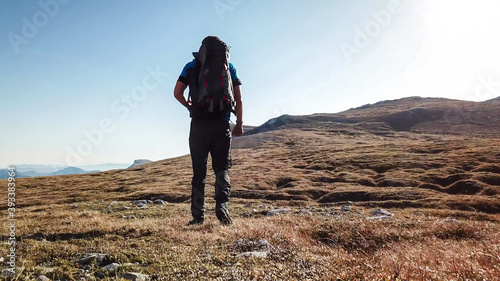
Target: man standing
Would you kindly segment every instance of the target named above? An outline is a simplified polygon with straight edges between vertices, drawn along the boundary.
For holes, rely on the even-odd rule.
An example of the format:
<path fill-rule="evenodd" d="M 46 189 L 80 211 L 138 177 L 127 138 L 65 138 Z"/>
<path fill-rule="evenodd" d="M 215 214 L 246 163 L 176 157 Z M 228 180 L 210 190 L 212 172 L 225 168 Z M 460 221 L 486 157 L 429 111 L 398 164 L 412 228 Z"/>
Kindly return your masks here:
<path fill-rule="evenodd" d="M 229 61 L 229 47 L 216 36 L 208 36 L 203 40 L 199 52 L 193 54 L 195 59 L 186 64 L 175 86 L 174 93 L 175 98 L 190 111 L 191 120 L 189 142 L 193 170 L 191 204 L 191 211 L 193 218 L 187 225 L 200 224 L 204 222 L 205 185 L 206 179 L 208 153 L 212 158 L 212 166 L 216 179 L 215 184 L 216 216 L 225 226 L 232 223 L 228 208 L 228 204 L 231 188 L 229 174 L 229 170 L 231 166 L 231 158 L 230 151 L 232 135 L 239 136 L 243 135 L 242 120 L 243 110 L 241 96 L 240 81 L 235 68 Z M 231 134 L 229 122 L 231 112 L 235 112 L 237 119 L 236 124 Z M 189 97 L 187 101 L 184 95 L 184 91 L 189 85 Z"/>

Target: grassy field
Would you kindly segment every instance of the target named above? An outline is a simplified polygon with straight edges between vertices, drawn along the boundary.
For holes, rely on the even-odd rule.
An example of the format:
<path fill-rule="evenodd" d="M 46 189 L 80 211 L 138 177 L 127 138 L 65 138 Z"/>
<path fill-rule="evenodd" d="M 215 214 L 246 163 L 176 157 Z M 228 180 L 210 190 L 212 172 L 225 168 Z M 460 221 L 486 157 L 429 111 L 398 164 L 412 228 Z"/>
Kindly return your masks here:
<path fill-rule="evenodd" d="M 114 262 L 123 265 L 113 272 L 106 273 L 104 279 L 114 280 L 127 271 L 147 274 L 154 280 L 445 280 L 500 280 L 500 150 L 498 138 L 405 131 L 396 131 L 381 123 L 350 124 L 327 122 L 317 122 L 312 124 L 289 125 L 285 128 L 242 137 L 234 142 L 232 178 L 233 187 L 230 208 L 235 224 L 223 227 L 215 218 L 212 184 L 207 185 L 207 220 L 202 226 L 185 226 L 190 219 L 189 205 L 191 169 L 189 156 L 164 160 L 125 170 L 118 170 L 92 174 L 18 179 L 16 193 L 18 272 L 14 280 L 34 280 L 40 273 L 54 280 L 97 280 L 104 265 Z M 82 265 L 75 263 L 83 254 L 104 253 L 103 261 Z M 141 209 L 131 201 L 139 199 L 149 200 L 164 199 L 167 205 L 147 204 L 148 209 Z M 7 230 L 3 228 L 0 256 L 5 258 L 9 250 L 6 244 Z M 394 215 L 375 218 L 370 212 L 381 207 Z M 273 208 L 289 208 L 282 215 L 265 216 Z M 6 223 L 6 199 L 0 206 L 2 224 Z M 2 196 L 6 198 L 7 180 L 0 180 Z M 265 253 L 267 257 L 253 257 L 251 252 Z M 211 183 L 215 180 L 211 174 L 206 182 Z"/>

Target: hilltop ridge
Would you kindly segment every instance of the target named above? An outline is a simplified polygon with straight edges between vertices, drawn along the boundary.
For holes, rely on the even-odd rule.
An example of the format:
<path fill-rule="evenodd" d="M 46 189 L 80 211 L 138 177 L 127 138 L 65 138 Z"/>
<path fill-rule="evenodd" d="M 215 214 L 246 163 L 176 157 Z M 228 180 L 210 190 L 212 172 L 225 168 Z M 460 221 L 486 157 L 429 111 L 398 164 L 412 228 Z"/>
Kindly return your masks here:
<path fill-rule="evenodd" d="M 321 113 L 300 116 L 284 115 L 272 119 L 245 134 L 250 135 L 286 127 L 293 127 L 297 128 L 306 127 L 310 124 L 319 122 L 345 124 L 369 124 L 366 129 L 373 132 L 388 129 L 399 131 L 411 131 L 425 133 L 461 134 L 488 136 L 494 136 L 500 134 L 500 111 L 496 102 L 499 98 L 483 102 L 477 102 L 463 101 L 439 98 L 408 97 L 402 99 L 383 101 L 373 104 L 369 104 L 338 113 Z"/>

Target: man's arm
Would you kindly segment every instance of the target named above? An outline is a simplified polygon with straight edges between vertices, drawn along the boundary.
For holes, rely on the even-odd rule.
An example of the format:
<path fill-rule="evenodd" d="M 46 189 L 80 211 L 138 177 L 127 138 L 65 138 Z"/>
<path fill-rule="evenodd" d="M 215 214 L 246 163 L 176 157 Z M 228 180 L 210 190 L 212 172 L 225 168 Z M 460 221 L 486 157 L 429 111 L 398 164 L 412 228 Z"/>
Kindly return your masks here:
<path fill-rule="evenodd" d="M 188 109 L 190 109 L 190 106 L 186 100 L 184 96 L 184 92 L 188 85 L 184 84 L 183 82 L 177 81 L 177 82 L 174 89 L 174 97 L 184 106 Z"/>
<path fill-rule="evenodd" d="M 235 108 L 237 118 L 236 125 L 233 130 L 233 135 L 236 136 L 241 136 L 243 133 L 243 126 L 242 128 L 243 120 L 243 107 L 242 100 L 241 87 L 241 85 L 234 86 L 233 91 L 234 89 Z"/>

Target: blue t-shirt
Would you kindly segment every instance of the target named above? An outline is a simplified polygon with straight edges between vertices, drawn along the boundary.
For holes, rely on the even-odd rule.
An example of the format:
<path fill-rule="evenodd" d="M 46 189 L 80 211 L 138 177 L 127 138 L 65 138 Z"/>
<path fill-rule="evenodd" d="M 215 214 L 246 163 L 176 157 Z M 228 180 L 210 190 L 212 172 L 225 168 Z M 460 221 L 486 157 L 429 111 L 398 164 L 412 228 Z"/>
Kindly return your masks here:
<path fill-rule="evenodd" d="M 196 63 L 196 59 L 193 59 L 192 61 L 186 64 L 181 73 L 179 77 L 178 81 L 182 82 L 187 85 L 188 85 L 188 69 L 194 67 Z M 237 86 L 242 84 L 238 76 L 237 71 L 233 64 L 229 62 L 229 68 L 233 84 L 233 86 Z"/>
<path fill-rule="evenodd" d="M 193 59 L 193 60 L 185 65 L 178 79 L 178 81 L 179 81 L 187 85 L 188 85 L 188 69 L 194 67 L 196 63 L 196 59 Z M 229 63 L 229 69 L 233 85 L 234 86 L 242 85 L 241 81 L 238 76 L 236 68 L 234 67 L 232 63 Z M 230 113 L 228 113 L 225 117 L 225 118 L 228 122 L 230 118 Z"/>

